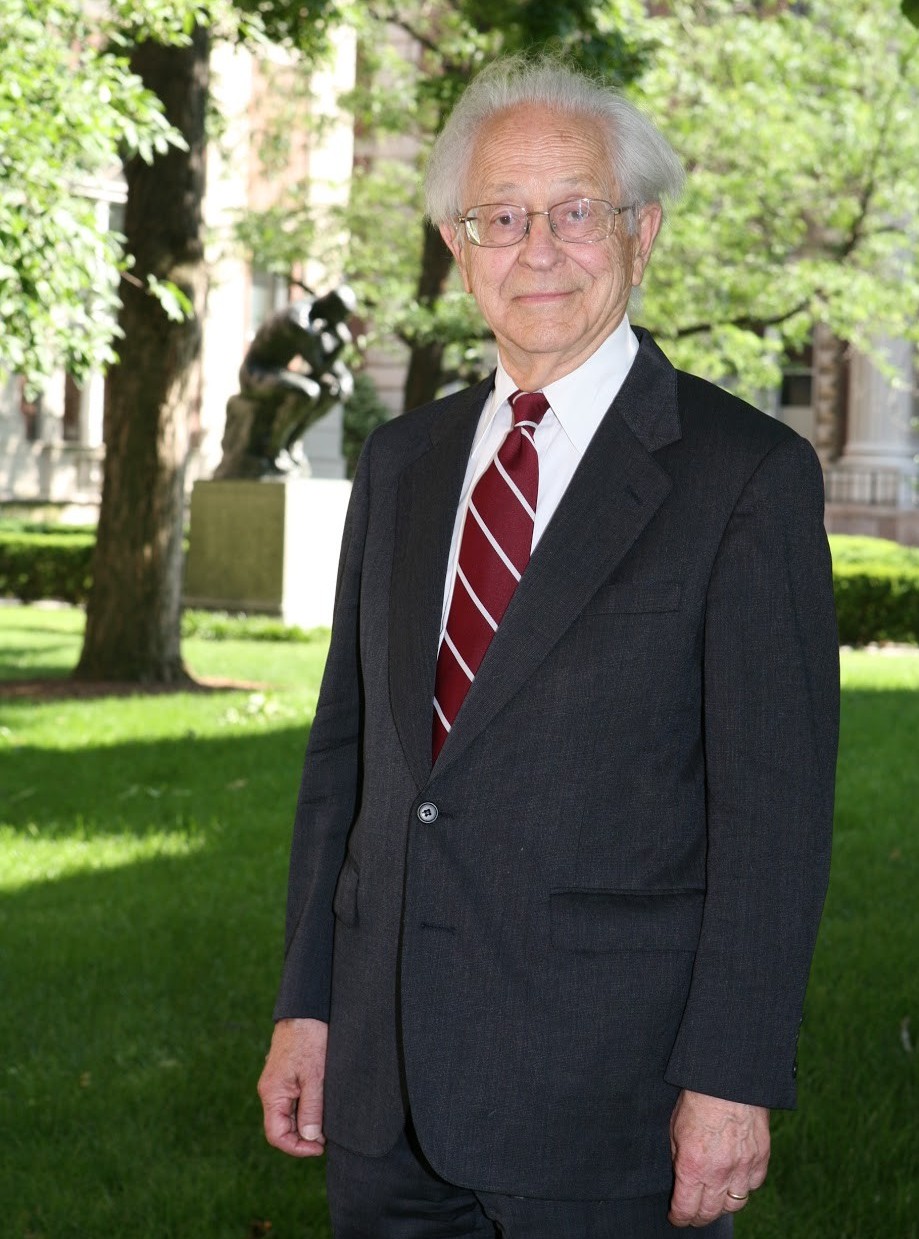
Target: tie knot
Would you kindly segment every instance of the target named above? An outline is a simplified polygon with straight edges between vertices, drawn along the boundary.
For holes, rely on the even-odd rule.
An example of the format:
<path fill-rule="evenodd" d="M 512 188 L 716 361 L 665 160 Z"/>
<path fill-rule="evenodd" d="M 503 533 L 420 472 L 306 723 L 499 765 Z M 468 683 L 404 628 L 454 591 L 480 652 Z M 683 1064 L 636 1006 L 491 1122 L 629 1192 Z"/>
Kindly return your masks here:
<path fill-rule="evenodd" d="M 517 389 L 509 398 L 515 428 L 523 425 L 538 426 L 549 407 L 548 401 L 542 392 L 523 392 Z"/>

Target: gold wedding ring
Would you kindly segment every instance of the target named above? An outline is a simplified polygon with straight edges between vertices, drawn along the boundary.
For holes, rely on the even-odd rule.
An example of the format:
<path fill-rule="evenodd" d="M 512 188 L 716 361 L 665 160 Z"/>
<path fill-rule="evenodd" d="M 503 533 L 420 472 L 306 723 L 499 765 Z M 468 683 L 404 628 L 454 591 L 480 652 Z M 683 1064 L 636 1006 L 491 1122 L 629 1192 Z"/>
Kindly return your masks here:
<path fill-rule="evenodd" d="M 739 1202 L 746 1201 L 749 1197 L 749 1193 L 747 1193 L 740 1195 L 734 1193 L 728 1189 L 726 1194 L 731 1199 Z"/>

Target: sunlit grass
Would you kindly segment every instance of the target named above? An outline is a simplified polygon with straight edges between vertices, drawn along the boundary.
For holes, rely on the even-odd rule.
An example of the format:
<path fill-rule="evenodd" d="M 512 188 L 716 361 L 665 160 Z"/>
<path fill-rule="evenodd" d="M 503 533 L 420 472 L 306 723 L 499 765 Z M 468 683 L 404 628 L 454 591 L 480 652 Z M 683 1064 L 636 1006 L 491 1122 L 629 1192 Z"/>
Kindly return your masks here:
<path fill-rule="evenodd" d="M 155 858 L 189 856 L 204 845 L 204 838 L 184 832 L 155 832 L 139 838 L 133 835 L 115 835 L 101 836 L 85 833 L 81 838 L 79 828 L 67 837 L 42 838 L 38 824 L 29 822 L 24 832 L 5 826 L 0 827 L 0 853 L 3 857 L 3 866 L 0 872 L 0 891 L 12 891 L 32 883 L 56 881 L 83 872 L 96 873 Z"/>

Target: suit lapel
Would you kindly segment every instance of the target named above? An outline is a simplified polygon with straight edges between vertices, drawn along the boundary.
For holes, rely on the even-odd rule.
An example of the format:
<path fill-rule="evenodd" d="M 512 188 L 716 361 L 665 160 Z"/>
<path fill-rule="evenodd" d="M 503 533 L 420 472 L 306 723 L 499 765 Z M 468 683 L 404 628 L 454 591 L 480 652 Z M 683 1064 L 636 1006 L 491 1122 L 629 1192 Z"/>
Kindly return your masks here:
<path fill-rule="evenodd" d="M 558 508 L 537 547 L 494 638 L 438 759 L 438 771 L 454 761 L 521 687 L 583 609 L 602 581 L 612 573 L 670 492 L 671 480 L 650 453 L 680 437 L 676 395 L 676 372 L 647 334 L 639 331 L 640 350 L 623 387 L 601 423 Z M 441 580 L 446 571 L 446 551 L 443 557 Z M 429 724 L 430 696 L 424 723 Z M 433 690 L 433 663 L 429 683 Z"/>
<path fill-rule="evenodd" d="M 494 379 L 490 378 L 454 397 L 437 416 L 431 432 L 431 447 L 407 466 L 399 478 L 396 511 L 395 546 L 390 598 L 389 627 L 390 704 L 404 753 L 419 787 L 427 781 L 431 768 L 432 715 L 437 652 L 448 558 L 460 493 L 480 414 Z"/>

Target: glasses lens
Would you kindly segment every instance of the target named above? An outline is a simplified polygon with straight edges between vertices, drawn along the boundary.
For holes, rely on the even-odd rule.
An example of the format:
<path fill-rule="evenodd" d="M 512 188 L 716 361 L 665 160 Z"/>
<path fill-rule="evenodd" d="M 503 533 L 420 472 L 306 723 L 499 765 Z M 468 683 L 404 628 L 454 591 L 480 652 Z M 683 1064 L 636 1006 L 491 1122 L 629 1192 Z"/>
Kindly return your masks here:
<path fill-rule="evenodd" d="M 599 241 L 609 236 L 612 231 L 616 215 L 614 208 L 606 201 L 582 198 L 561 203 L 552 207 L 550 213 L 550 223 L 557 236 L 566 241 L 587 243 Z"/>
<path fill-rule="evenodd" d="M 500 204 L 489 204 L 472 208 L 466 217 L 466 226 L 469 237 L 476 244 L 491 247 L 497 247 L 514 244 L 520 241 L 527 232 L 527 215 L 525 210 L 516 206 Z"/>

